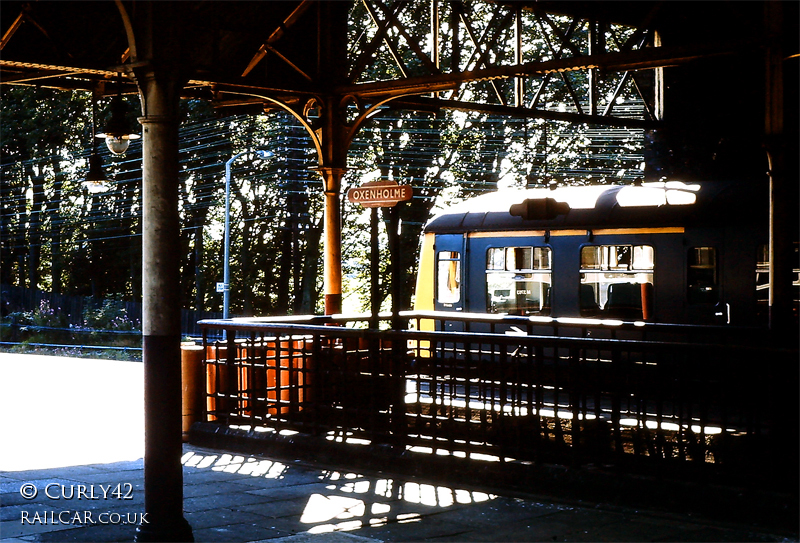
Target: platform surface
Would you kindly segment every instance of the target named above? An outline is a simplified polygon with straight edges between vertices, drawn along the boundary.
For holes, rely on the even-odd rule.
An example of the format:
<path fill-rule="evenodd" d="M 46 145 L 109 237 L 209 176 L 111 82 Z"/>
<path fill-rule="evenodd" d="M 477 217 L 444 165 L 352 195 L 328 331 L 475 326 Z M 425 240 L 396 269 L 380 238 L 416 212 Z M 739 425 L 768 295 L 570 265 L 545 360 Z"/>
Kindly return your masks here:
<path fill-rule="evenodd" d="M 465 488 L 447 488 L 391 475 L 390 465 L 382 474 L 360 473 L 185 445 L 182 460 L 184 467 L 184 510 L 196 541 L 357 543 L 381 541 L 484 542 L 575 541 L 798 541 L 797 533 L 778 533 L 748 523 L 722 524 L 698 518 L 539 497 L 498 495 Z M 143 469 L 142 363 L 76 359 L 26 355 L 0 354 L 0 400 L 5 417 L 0 418 L 0 505 L 0 538 L 4 541 L 132 541 L 144 512 Z"/>

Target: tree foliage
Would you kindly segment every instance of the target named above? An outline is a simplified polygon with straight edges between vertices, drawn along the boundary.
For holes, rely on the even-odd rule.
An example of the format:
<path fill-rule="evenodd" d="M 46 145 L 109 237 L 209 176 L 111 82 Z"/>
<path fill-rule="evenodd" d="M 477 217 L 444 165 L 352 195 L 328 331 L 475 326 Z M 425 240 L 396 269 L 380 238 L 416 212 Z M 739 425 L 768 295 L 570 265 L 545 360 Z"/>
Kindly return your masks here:
<path fill-rule="evenodd" d="M 238 316 L 320 312 L 321 303 L 322 192 L 313 145 L 302 127 L 287 113 L 220 116 L 207 102 L 185 101 L 182 106 L 178 184 L 181 227 L 181 286 L 184 308 L 220 311 L 223 297 L 214 287 L 223 277 L 223 226 L 225 218 L 225 162 L 236 154 L 257 148 L 270 149 L 274 157 L 262 161 L 245 154 L 231 166 L 231 313 Z M 97 148 L 112 179 L 108 190 L 91 194 L 82 182 L 91 148 L 91 97 L 86 93 L 59 93 L 43 89 L 0 87 L 2 141 L 2 236 L 0 282 L 68 294 L 137 301 L 141 293 L 141 143 L 133 143 L 123 157 L 113 157 L 103 148 Z M 642 131 L 598 128 L 537 119 L 524 120 L 453 111 L 416 112 L 386 107 L 362 129 L 351 146 L 343 190 L 367 180 L 384 179 L 414 186 L 413 202 L 398 207 L 401 251 L 391 255 L 387 239 L 390 210 L 381 211 L 381 300 L 387 308 L 392 277 L 388 263 L 397 258 L 403 271 L 400 307 L 410 307 L 416 271 L 418 245 L 424 224 L 437 209 L 473 194 L 506 186 L 629 181 L 639 178 L 643 139 Z M 355 309 L 368 309 L 369 245 L 368 211 L 342 200 L 345 305 Z M 369 12 L 359 2 L 351 12 L 350 41 L 356 53 L 372 38 Z M 380 80 L 404 75 L 384 47 L 371 62 L 369 78 Z M 563 81 L 540 95 L 541 108 L 571 103 L 569 84 Z M 411 35 L 424 35 L 426 14 L 422 3 L 402 15 Z M 464 91 L 489 99 L 509 91 L 510 82 L 479 83 Z M 459 57 L 451 55 L 444 42 L 443 63 L 457 63 L 462 68 L 481 51 L 466 40 Z M 500 25 L 477 7 L 468 16 L 480 33 L 500 32 Z M 530 55 L 555 55 L 546 33 L 537 41 L 526 44 Z M 420 57 L 404 47 L 403 69 L 412 76 Z M 567 33 L 567 22 L 557 21 Z M 401 39 L 389 33 L 390 42 Z"/>

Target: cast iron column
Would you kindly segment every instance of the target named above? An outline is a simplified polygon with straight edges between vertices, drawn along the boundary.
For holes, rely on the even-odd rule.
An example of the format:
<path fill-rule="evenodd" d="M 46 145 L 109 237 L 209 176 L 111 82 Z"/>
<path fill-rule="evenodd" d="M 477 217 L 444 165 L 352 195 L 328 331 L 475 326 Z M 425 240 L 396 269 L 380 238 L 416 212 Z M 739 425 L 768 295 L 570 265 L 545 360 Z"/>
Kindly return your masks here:
<path fill-rule="evenodd" d="M 325 239 L 324 250 L 324 297 L 326 315 L 341 313 L 342 291 L 341 252 L 341 206 L 340 197 L 341 179 L 345 172 L 344 168 L 330 167 L 320 167 L 318 170 L 323 177 L 324 193 L 324 235 Z"/>
<path fill-rule="evenodd" d="M 320 157 L 318 170 L 323 179 L 324 197 L 324 280 L 325 314 L 341 313 L 342 295 L 341 254 L 341 202 L 340 197 L 341 181 L 347 167 L 347 152 L 351 138 L 345 119 L 342 98 L 332 92 L 335 87 L 347 83 L 347 18 L 350 7 L 348 2 L 317 2 L 319 24 L 318 31 L 319 62 L 317 68 L 317 78 L 326 92 L 322 97 L 320 125 L 318 131 Z"/>
<path fill-rule="evenodd" d="M 771 330 L 776 333 L 776 338 L 790 340 L 797 333 L 792 328 L 793 279 L 792 244 L 797 238 L 798 226 L 790 210 L 797 205 L 796 191 L 790 190 L 785 158 L 784 109 L 783 50 L 780 38 L 783 21 L 782 2 L 772 0 L 765 3 L 765 24 L 768 41 L 766 50 L 765 105 L 765 145 L 769 161 L 770 195 L 770 217 L 769 250 L 770 258 L 769 325 Z"/>
<path fill-rule="evenodd" d="M 150 68 L 136 74 L 142 101 L 143 115 L 140 119 L 143 129 L 143 215 L 142 219 L 143 289 L 143 344 L 145 431 L 144 488 L 146 520 L 137 530 L 136 541 L 193 541 L 192 529 L 183 516 L 181 398 L 180 307 L 179 269 L 180 239 L 178 205 L 178 117 L 181 82 L 175 70 Z"/>

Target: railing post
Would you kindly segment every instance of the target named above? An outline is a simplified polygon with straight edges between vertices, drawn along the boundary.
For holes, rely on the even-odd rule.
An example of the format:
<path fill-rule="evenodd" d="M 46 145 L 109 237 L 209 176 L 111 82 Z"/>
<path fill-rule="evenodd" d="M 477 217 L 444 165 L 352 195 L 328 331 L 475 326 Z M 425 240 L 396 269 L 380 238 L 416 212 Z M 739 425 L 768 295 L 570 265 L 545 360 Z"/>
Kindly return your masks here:
<path fill-rule="evenodd" d="M 492 421 L 498 438 L 500 452 L 499 456 L 501 464 L 505 462 L 505 453 L 509 445 L 508 441 L 513 438 L 509 434 L 509 425 L 506 419 L 505 407 L 508 399 L 507 379 L 507 375 L 509 367 L 508 356 L 508 345 L 502 343 L 497 345 L 498 350 L 500 350 L 499 391 L 498 389 L 499 403 L 497 413 L 497 418 Z M 512 446 L 517 444 L 515 442 Z"/>
<path fill-rule="evenodd" d="M 611 378 L 612 385 L 611 414 L 615 456 L 618 464 L 621 464 L 624 457 L 624 453 L 621 428 L 620 424 L 621 414 L 621 400 L 623 388 L 624 376 L 619 348 L 613 346 L 611 350 L 612 380 Z"/>
<path fill-rule="evenodd" d="M 397 447 L 404 447 L 407 442 L 407 431 L 406 412 L 404 399 L 405 375 L 405 365 L 404 342 L 395 331 L 392 338 L 392 359 L 390 375 L 388 379 L 392 393 L 391 404 L 392 419 L 391 424 L 392 432 L 394 435 L 393 444 Z"/>
<path fill-rule="evenodd" d="M 203 361 L 202 361 L 204 390 L 203 401 L 202 421 L 207 422 L 210 420 L 209 415 L 209 392 L 210 394 L 208 378 L 209 373 L 208 354 L 208 350 L 209 346 L 208 341 L 208 331 L 206 328 L 202 328 Z"/>
<path fill-rule="evenodd" d="M 321 335 L 314 335 L 312 341 L 312 363 L 310 388 L 307 392 L 309 395 L 313 415 L 312 432 L 315 435 L 321 434 L 323 430 L 322 411 L 323 401 L 320 391 L 324 389 L 325 385 L 322 381 L 322 364 L 320 363 L 321 355 Z"/>
<path fill-rule="evenodd" d="M 570 347 L 569 352 L 569 400 L 571 405 L 572 411 L 571 438 L 572 442 L 572 463 L 573 467 L 579 467 L 581 463 L 581 456 L 583 451 L 582 436 L 581 428 L 582 424 L 580 417 L 581 413 L 580 404 L 583 394 L 581 383 L 580 366 L 580 349 L 576 347 Z"/>
<path fill-rule="evenodd" d="M 238 356 L 235 330 L 226 329 L 226 361 L 224 365 L 220 367 L 220 385 L 223 398 L 221 402 L 221 408 L 226 424 L 230 424 L 238 412 L 237 406 L 238 386 L 236 360 Z"/>

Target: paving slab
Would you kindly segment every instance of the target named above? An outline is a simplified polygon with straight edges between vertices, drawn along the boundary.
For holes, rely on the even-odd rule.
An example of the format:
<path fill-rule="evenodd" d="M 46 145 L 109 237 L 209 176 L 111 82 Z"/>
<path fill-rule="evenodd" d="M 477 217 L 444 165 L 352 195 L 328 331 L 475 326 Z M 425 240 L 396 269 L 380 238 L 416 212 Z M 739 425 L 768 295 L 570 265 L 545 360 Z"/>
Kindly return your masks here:
<path fill-rule="evenodd" d="M 58 543 L 86 543 L 119 542 L 130 542 L 135 537 L 136 527 L 128 525 L 96 525 L 73 530 L 46 533 L 37 538 L 36 541 Z"/>
<path fill-rule="evenodd" d="M 280 531 L 265 527 L 259 524 L 243 523 L 238 523 L 225 526 L 201 529 L 193 531 L 195 541 L 210 542 L 222 542 L 224 543 L 241 541 L 246 542 L 257 540 L 272 540 L 290 535 Z"/>
<path fill-rule="evenodd" d="M 341 532 L 336 532 L 323 535 L 325 543 L 383 543 L 379 540 Z M 276 539 L 253 542 L 251 543 L 265 543 L 269 540 L 269 543 L 321 543 L 323 538 L 318 535 L 310 534 L 297 534 L 290 536 Z"/>
<path fill-rule="evenodd" d="M 248 512 L 259 515 L 265 519 L 269 519 L 271 525 L 278 526 L 290 526 L 290 531 L 295 532 L 305 531 L 305 529 L 299 522 L 300 519 L 308 503 L 308 496 L 297 496 L 299 497 L 266 503 L 253 504 L 237 507 L 238 511 Z"/>
<path fill-rule="evenodd" d="M 209 484 L 185 484 L 183 487 L 183 493 L 184 499 L 195 498 L 208 497 L 210 491 L 213 491 L 213 495 L 218 496 L 228 494 L 238 495 L 252 489 L 250 485 L 244 484 L 235 480 L 227 480 L 219 482 L 214 482 L 213 487 Z"/>
<path fill-rule="evenodd" d="M 252 523 L 253 524 L 261 524 L 266 527 L 274 528 L 268 525 L 264 516 L 238 508 L 234 509 L 228 508 L 221 508 L 213 511 L 191 512 L 185 512 L 185 517 L 195 531 L 203 529 L 225 527 L 225 526 Z"/>
<path fill-rule="evenodd" d="M 45 524 L 22 524 L 18 518 L 13 521 L 4 521 L 0 522 L 0 540 L 6 541 L 6 538 L 19 538 L 31 536 L 35 536 L 35 540 L 41 541 L 50 536 L 46 535 L 53 532 L 63 533 L 61 537 L 64 541 L 70 537 L 64 533 L 68 531 L 75 532 L 82 532 L 86 529 L 79 526 L 56 526 Z"/>
<path fill-rule="evenodd" d="M 270 499 L 250 492 L 243 492 L 239 494 L 216 494 L 213 489 L 209 489 L 209 493 L 204 496 L 184 499 L 184 511 L 189 512 L 201 512 L 212 511 L 219 508 L 231 508 L 244 505 L 260 503 L 265 503 Z"/>

